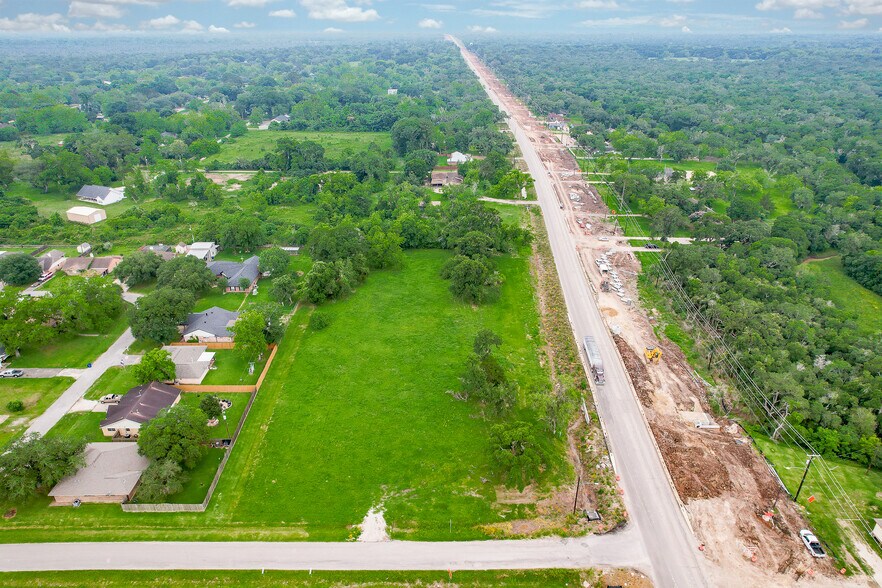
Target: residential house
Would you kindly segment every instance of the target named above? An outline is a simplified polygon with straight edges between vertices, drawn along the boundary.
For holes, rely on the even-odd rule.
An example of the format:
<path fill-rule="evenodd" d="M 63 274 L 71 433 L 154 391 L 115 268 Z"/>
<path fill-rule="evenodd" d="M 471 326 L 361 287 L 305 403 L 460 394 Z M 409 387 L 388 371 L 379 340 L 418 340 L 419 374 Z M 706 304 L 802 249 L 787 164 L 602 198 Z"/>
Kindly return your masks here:
<path fill-rule="evenodd" d="M 262 121 L 257 128 L 260 130 L 265 130 L 269 129 L 272 123 L 285 123 L 290 122 L 291 118 L 288 114 L 284 114 L 275 117 L 271 119 Z"/>
<path fill-rule="evenodd" d="M 448 185 L 455 185 L 462 184 L 463 178 L 456 171 L 432 170 L 430 183 L 433 188 L 439 188 Z"/>
<path fill-rule="evenodd" d="M 46 273 L 60 265 L 61 260 L 65 258 L 65 254 L 59 250 L 51 250 L 36 259 L 39 264 L 43 273 Z"/>
<path fill-rule="evenodd" d="M 396 88 L 388 88 L 387 91 L 387 95 L 393 96 L 398 94 L 398 89 Z"/>
<path fill-rule="evenodd" d="M 139 483 L 141 475 L 148 468 L 149 460 L 138 453 L 138 445 L 131 443 L 109 443 L 100 442 L 87 444 L 84 456 L 86 465 L 73 475 L 61 480 L 48 494 L 55 499 L 53 505 L 70 505 L 82 503 L 121 503 L 131 500 Z"/>
<path fill-rule="evenodd" d="M 207 264 L 208 267 L 216 277 L 222 277 L 226 279 L 227 283 L 226 292 L 250 292 L 256 283 L 260 276 L 259 267 L 259 257 L 253 256 L 242 262 L 220 261 L 215 261 Z"/>
<path fill-rule="evenodd" d="M 299 255 L 300 249 L 301 251 L 301 247 L 297 246 L 281 246 L 280 249 L 284 251 L 290 255 Z"/>
<path fill-rule="evenodd" d="M 107 216 L 104 210 L 81 206 L 75 206 L 66 211 L 67 217 L 69 221 L 88 225 L 94 224 L 101 221 L 106 220 Z"/>
<path fill-rule="evenodd" d="M 63 263 L 60 269 L 69 275 L 78 275 L 87 271 L 92 263 L 93 258 L 89 257 L 77 257 L 73 258 L 66 258 Z"/>
<path fill-rule="evenodd" d="M 177 253 L 195 257 L 207 263 L 213 261 L 218 252 L 217 245 L 213 242 L 194 242 L 193 244 L 188 246 L 180 243 L 175 249 Z"/>
<path fill-rule="evenodd" d="M 233 334 L 229 329 L 238 319 L 238 312 L 228 310 L 217 307 L 213 307 L 203 312 L 190 314 L 182 331 L 182 340 L 187 341 L 197 341 L 201 343 L 216 342 L 232 342 L 234 338 Z"/>
<path fill-rule="evenodd" d="M 122 256 L 106 256 L 102 257 L 94 257 L 87 273 L 91 275 L 105 276 L 111 273 L 116 266 L 123 260 Z"/>
<path fill-rule="evenodd" d="M 165 261 L 167 261 L 176 257 L 176 253 L 169 245 L 158 244 L 158 245 L 141 246 L 138 251 L 155 253 L 157 255 Z"/>
<path fill-rule="evenodd" d="M 0 344 L 0 362 L 6 361 L 5 360 L 9 357 L 7 353 L 6 354 L 6 349 L 4 345 Z"/>
<path fill-rule="evenodd" d="M 124 192 L 125 188 L 116 188 L 92 185 L 84 185 L 77 194 L 77 199 L 103 206 L 119 202 L 125 198 Z"/>
<path fill-rule="evenodd" d="M 457 165 L 471 161 L 472 157 L 470 155 L 464 154 L 458 151 L 454 151 L 456 152 L 451 153 L 447 160 L 448 165 Z"/>
<path fill-rule="evenodd" d="M 178 403 L 180 399 L 181 391 L 173 386 L 154 381 L 131 389 L 122 398 L 118 404 L 109 406 L 106 417 L 100 424 L 104 436 L 128 439 L 137 439 L 141 426 L 157 416 L 162 409 L 170 407 Z"/>
<path fill-rule="evenodd" d="M 175 365 L 175 384 L 190 384 L 197 385 L 201 383 L 214 364 L 215 352 L 209 352 L 206 346 L 176 345 L 178 346 L 166 346 L 161 348 L 169 353 Z"/>

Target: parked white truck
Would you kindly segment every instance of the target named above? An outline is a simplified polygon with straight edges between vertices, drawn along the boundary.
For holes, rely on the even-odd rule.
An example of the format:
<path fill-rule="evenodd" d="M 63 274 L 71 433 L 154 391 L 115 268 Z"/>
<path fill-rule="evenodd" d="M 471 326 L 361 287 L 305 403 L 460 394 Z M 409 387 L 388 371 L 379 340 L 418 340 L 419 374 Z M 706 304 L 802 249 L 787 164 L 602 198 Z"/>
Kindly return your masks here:
<path fill-rule="evenodd" d="M 585 336 L 583 340 L 583 345 L 589 364 L 594 379 L 597 384 L 602 384 L 605 382 L 604 369 L 598 345 L 592 336 Z"/>

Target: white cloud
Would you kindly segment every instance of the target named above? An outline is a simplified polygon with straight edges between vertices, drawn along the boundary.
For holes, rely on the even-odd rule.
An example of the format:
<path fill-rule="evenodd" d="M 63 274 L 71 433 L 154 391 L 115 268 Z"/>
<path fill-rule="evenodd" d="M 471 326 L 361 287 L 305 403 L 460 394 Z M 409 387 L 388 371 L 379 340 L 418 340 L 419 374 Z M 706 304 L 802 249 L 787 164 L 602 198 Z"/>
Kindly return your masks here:
<path fill-rule="evenodd" d="M 343 29 L 338 28 L 334 27 L 328 27 L 322 32 L 335 34 L 344 32 Z"/>
<path fill-rule="evenodd" d="M 794 18 L 803 20 L 808 19 L 819 19 L 823 18 L 823 14 L 815 10 L 808 8 L 799 8 L 794 13 Z"/>
<path fill-rule="evenodd" d="M 686 33 L 690 33 L 692 32 L 690 28 L 689 27 L 684 25 L 681 29 L 681 32 Z"/>
<path fill-rule="evenodd" d="M 828 7 L 835 7 L 841 4 L 841 0 L 763 0 L 754 6 L 761 11 L 791 9 L 818 9 Z"/>
<path fill-rule="evenodd" d="M 451 4 L 422 4 L 421 7 L 427 10 L 437 12 L 452 12 L 458 9 L 456 6 Z"/>
<path fill-rule="evenodd" d="M 575 7 L 583 9 L 594 9 L 607 10 L 618 9 L 620 6 L 616 0 L 582 0 L 576 3 Z"/>
<path fill-rule="evenodd" d="M 467 27 L 468 31 L 475 33 L 495 33 L 498 31 L 493 27 L 489 26 L 471 25 Z"/>
<path fill-rule="evenodd" d="M 68 16 L 75 18 L 112 18 L 114 19 L 123 17 L 123 12 L 117 5 L 75 0 L 69 4 Z"/>
<path fill-rule="evenodd" d="M 193 20 L 183 21 L 181 32 L 199 32 L 204 29 L 203 25 Z"/>
<path fill-rule="evenodd" d="M 610 27 L 629 26 L 650 24 L 652 20 L 650 16 L 635 16 L 631 17 L 614 17 L 603 19 L 590 19 L 582 21 L 580 24 L 587 27 Z"/>
<path fill-rule="evenodd" d="M 836 28 L 846 30 L 850 30 L 863 28 L 867 26 L 869 22 L 867 18 L 863 18 L 852 21 L 840 21 Z"/>
<path fill-rule="evenodd" d="M 279 18 L 292 18 L 296 17 L 296 13 L 290 9 L 281 9 L 279 10 L 271 11 L 268 16 Z"/>
<path fill-rule="evenodd" d="M 209 34 L 210 33 L 228 33 L 230 32 L 227 28 L 223 27 L 218 27 L 214 25 L 210 25 L 208 29 Z"/>
<path fill-rule="evenodd" d="M 226 0 L 227 5 L 231 7 L 263 7 L 272 2 L 277 0 Z"/>
<path fill-rule="evenodd" d="M 69 32 L 70 30 L 63 15 L 56 13 L 48 14 L 22 13 L 11 19 L 7 17 L 0 19 L 0 31 L 25 32 Z"/>
<path fill-rule="evenodd" d="M 142 26 L 146 28 L 159 29 L 166 29 L 172 27 L 181 23 L 181 20 L 170 14 L 163 17 L 155 18 L 142 23 Z"/>
<path fill-rule="evenodd" d="M 771 30 L 770 33 L 777 34 L 787 34 L 792 33 L 791 29 L 787 27 L 782 27 L 784 28 L 776 28 Z"/>
<path fill-rule="evenodd" d="M 420 28 L 433 29 L 440 29 L 444 23 L 439 20 L 428 18 L 424 18 L 417 23 Z"/>
<path fill-rule="evenodd" d="M 541 0 L 536 1 L 526 0 L 495 0 L 488 5 L 492 8 L 487 8 L 471 9 L 471 14 L 482 16 L 493 16 L 512 17 L 532 19 L 544 18 L 557 7 L 545 3 Z"/>
<path fill-rule="evenodd" d="M 685 16 L 679 15 L 671 15 L 673 16 L 661 18 L 658 22 L 660 26 L 668 28 L 672 27 L 676 27 L 684 25 L 687 20 Z"/>
<path fill-rule="evenodd" d="M 348 5 L 345 0 L 300 0 L 301 5 L 308 10 L 308 14 L 309 18 L 317 20 L 330 20 L 344 22 L 365 22 L 378 20 L 380 17 L 376 10 L 372 9 L 365 9 L 361 7 Z"/>
<path fill-rule="evenodd" d="M 120 23 L 108 24 L 101 21 L 97 21 L 91 25 L 81 22 L 76 24 L 74 28 L 79 31 L 117 32 L 127 32 L 132 30 L 128 26 Z"/>
<path fill-rule="evenodd" d="M 241 21 L 241 22 L 234 24 L 234 28 L 244 29 L 248 29 L 255 28 L 256 24 L 253 22 L 245 21 Z"/>
<path fill-rule="evenodd" d="M 877 15 L 882 14 L 882 0 L 846 0 L 845 12 L 849 14 L 868 15 Z"/>

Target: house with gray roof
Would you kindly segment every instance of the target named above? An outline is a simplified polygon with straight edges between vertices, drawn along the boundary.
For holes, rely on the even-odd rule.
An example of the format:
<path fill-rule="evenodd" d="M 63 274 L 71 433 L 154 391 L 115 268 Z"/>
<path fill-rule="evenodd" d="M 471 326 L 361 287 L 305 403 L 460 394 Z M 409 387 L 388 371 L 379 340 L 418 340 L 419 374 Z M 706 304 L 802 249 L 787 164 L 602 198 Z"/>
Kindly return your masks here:
<path fill-rule="evenodd" d="M 130 389 L 122 398 L 118 404 L 109 406 L 106 417 L 100 424 L 103 434 L 109 437 L 118 437 L 136 439 L 141 426 L 157 416 L 161 410 L 177 404 L 180 399 L 181 391 L 173 386 L 159 382 L 154 381 Z"/>
<path fill-rule="evenodd" d="M 176 345 L 172 346 L 164 346 L 162 350 L 167 351 L 175 365 L 175 384 L 196 385 L 201 383 L 214 364 L 215 352 L 209 352 L 206 346 L 198 345 Z"/>
<path fill-rule="evenodd" d="M 38 263 L 40 264 L 41 270 L 44 273 L 48 272 L 65 257 L 64 251 L 56 250 L 51 250 L 37 258 Z"/>
<path fill-rule="evenodd" d="M 84 185 L 77 194 L 77 198 L 82 201 L 97 204 L 103 206 L 119 202 L 125 198 L 124 188 L 115 188 L 92 185 Z"/>
<path fill-rule="evenodd" d="M 203 312 L 190 314 L 182 332 L 183 341 L 196 341 L 201 343 L 216 342 L 230 342 L 234 341 L 234 335 L 229 329 L 238 319 L 239 313 L 217 307 L 213 307 Z"/>
<path fill-rule="evenodd" d="M 131 500 L 143 473 L 149 465 L 149 460 L 139 454 L 137 443 L 113 443 L 99 442 L 87 444 L 84 455 L 85 466 L 72 475 L 61 480 L 48 494 L 55 499 L 53 505 L 72 505 L 77 503 L 120 503 Z"/>
<path fill-rule="evenodd" d="M 259 258 L 255 255 L 242 262 L 220 261 L 214 261 L 207 264 L 208 267 L 216 277 L 222 277 L 226 279 L 227 283 L 226 292 L 250 292 L 260 277 L 259 266 Z"/>

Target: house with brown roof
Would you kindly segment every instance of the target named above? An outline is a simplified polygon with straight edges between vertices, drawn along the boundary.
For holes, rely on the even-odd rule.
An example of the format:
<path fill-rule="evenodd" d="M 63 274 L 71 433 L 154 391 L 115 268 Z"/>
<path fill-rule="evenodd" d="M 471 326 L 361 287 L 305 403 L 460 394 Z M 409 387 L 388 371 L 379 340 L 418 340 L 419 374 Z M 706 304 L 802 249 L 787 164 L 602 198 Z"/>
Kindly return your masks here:
<path fill-rule="evenodd" d="M 463 178 L 456 171 L 438 170 L 432 170 L 430 183 L 433 188 L 439 188 L 448 185 L 457 185 L 462 184 Z"/>
<path fill-rule="evenodd" d="M 131 499 L 138 485 L 141 476 L 149 464 L 149 460 L 139 454 L 137 445 L 132 443 L 112 443 L 101 442 L 87 444 L 84 455 L 85 466 L 72 475 L 61 480 L 48 494 L 55 499 L 52 505 L 72 505 L 80 503 L 122 503 Z"/>
<path fill-rule="evenodd" d="M 78 275 L 88 270 L 94 259 L 90 257 L 74 257 L 65 259 L 60 269 L 69 275 Z"/>
<path fill-rule="evenodd" d="M 160 410 L 173 406 L 179 402 L 181 395 L 181 390 L 173 386 L 159 382 L 154 381 L 131 389 L 122 398 L 118 404 L 109 406 L 107 416 L 100 424 L 103 434 L 108 437 L 120 437 L 126 439 L 137 439 L 141 426 L 157 416 Z"/>
<path fill-rule="evenodd" d="M 103 257 L 94 257 L 87 273 L 91 275 L 105 276 L 112 272 L 115 267 L 123 260 L 122 256 L 107 256 Z"/>

